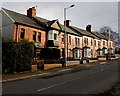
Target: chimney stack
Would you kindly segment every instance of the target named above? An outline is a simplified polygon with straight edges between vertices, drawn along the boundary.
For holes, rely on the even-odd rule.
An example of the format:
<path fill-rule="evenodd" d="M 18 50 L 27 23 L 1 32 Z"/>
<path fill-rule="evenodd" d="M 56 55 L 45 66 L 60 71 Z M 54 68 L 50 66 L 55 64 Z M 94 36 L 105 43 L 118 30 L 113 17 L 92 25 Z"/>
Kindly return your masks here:
<path fill-rule="evenodd" d="M 72 24 L 71 25 L 71 20 L 66 20 L 65 22 L 64 20 L 64 26 L 66 21 L 66 26 L 71 26 Z"/>
<path fill-rule="evenodd" d="M 36 15 L 36 11 L 35 7 L 31 7 L 33 8 L 29 8 L 27 11 L 27 16 L 31 17 L 35 17 Z"/>
<path fill-rule="evenodd" d="M 91 25 L 87 25 L 86 27 L 86 31 L 91 32 L 92 31 L 91 27 L 92 29 Z"/>

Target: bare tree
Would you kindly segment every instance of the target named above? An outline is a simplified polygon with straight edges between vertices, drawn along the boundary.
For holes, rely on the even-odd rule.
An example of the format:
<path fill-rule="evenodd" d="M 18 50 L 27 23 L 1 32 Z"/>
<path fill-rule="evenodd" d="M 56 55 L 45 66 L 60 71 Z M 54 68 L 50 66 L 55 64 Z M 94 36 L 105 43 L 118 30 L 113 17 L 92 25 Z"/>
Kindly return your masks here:
<path fill-rule="evenodd" d="M 119 37 L 120 34 L 116 32 L 113 31 L 111 27 L 107 26 L 100 28 L 100 33 L 104 34 L 105 36 L 109 38 L 109 30 L 110 32 L 110 37 L 115 43 L 115 47 L 119 46 L 120 44 L 120 35 Z"/>

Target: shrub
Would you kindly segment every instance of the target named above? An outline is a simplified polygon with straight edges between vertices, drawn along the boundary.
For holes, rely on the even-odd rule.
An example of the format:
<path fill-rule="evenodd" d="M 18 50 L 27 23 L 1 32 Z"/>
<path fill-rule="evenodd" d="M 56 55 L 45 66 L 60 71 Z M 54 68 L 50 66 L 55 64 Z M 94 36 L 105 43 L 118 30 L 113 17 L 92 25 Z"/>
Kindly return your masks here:
<path fill-rule="evenodd" d="M 3 74 L 10 73 L 19 72 L 31 70 L 31 65 L 33 61 L 34 48 L 33 43 L 25 41 L 26 42 L 21 42 L 7 41 L 9 42 L 4 41 L 6 42 L 2 42 L 2 70 Z"/>

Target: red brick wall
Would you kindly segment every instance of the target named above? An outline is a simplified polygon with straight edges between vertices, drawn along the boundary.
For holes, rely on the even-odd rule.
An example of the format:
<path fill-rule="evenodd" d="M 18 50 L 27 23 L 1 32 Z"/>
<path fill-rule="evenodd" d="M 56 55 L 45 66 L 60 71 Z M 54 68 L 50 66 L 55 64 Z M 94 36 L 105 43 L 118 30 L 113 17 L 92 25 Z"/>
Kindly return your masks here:
<path fill-rule="evenodd" d="M 36 31 L 37 32 L 36 37 L 36 43 L 40 43 L 44 46 L 46 46 L 46 32 L 38 29 L 25 26 L 21 25 L 19 25 L 15 24 L 14 27 L 14 40 L 16 41 L 20 40 L 20 32 L 21 28 L 25 29 L 25 38 L 23 39 L 26 39 L 30 42 L 35 42 L 33 39 L 33 31 Z M 37 36 L 38 38 L 38 32 L 42 33 L 41 34 L 41 42 L 39 42 Z"/>

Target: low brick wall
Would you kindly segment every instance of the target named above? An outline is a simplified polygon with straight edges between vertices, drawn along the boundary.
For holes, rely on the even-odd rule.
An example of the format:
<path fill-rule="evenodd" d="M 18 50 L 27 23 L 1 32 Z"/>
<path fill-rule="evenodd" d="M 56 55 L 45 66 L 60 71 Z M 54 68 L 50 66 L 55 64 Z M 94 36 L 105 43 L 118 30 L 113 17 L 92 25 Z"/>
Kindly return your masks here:
<path fill-rule="evenodd" d="M 80 61 L 68 61 L 66 62 L 67 66 L 71 66 L 80 64 Z"/>
<path fill-rule="evenodd" d="M 100 58 L 97 60 L 106 60 L 106 58 Z"/>
<path fill-rule="evenodd" d="M 32 65 L 32 70 L 37 70 L 37 65 Z"/>
<path fill-rule="evenodd" d="M 90 63 L 97 62 L 99 60 L 90 60 Z"/>
<path fill-rule="evenodd" d="M 62 67 L 62 64 L 44 64 L 44 70 L 52 69 L 53 68 Z"/>
<path fill-rule="evenodd" d="M 62 67 L 62 64 L 44 64 L 44 70 L 52 69 L 53 68 Z M 67 66 L 72 66 L 81 64 L 80 63 L 80 61 L 68 61 L 66 62 Z M 97 60 L 90 60 L 90 63 L 99 61 Z M 86 60 L 83 60 L 83 64 L 87 63 L 86 62 Z"/>

